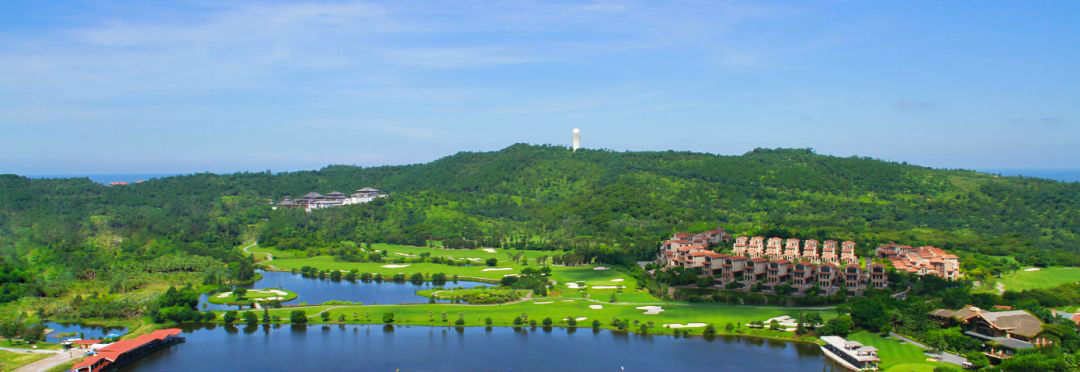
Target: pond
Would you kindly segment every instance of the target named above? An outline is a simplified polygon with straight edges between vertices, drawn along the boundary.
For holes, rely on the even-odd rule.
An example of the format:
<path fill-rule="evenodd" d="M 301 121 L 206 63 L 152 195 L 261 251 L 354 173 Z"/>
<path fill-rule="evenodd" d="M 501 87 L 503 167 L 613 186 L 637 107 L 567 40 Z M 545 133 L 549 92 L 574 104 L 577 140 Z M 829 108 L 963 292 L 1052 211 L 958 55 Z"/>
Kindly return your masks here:
<path fill-rule="evenodd" d="M 517 330 L 510 328 L 399 326 L 388 332 L 380 325 L 276 326 L 259 325 L 248 327 L 189 325 L 184 328 L 185 342 L 151 354 L 118 370 L 123 372 L 146 371 L 322 371 L 536 371 L 695 371 L 845 371 L 825 359 L 816 345 L 737 337 L 719 337 L 711 341 L 698 337 L 644 336 L 586 329 Z"/>
<path fill-rule="evenodd" d="M 68 323 L 46 322 L 44 327 L 54 330 L 48 334 L 47 338 L 49 342 L 56 342 L 71 338 L 100 339 L 110 334 L 121 335 L 125 334 L 127 330 L 123 327 L 110 327 L 86 325 L 75 323 Z"/>
<path fill-rule="evenodd" d="M 334 281 L 327 279 L 309 278 L 287 272 L 260 271 L 262 278 L 249 288 L 283 288 L 297 293 L 298 297 L 285 304 L 319 304 L 332 300 L 358 302 L 368 305 L 379 304 L 427 303 L 429 298 L 415 294 L 417 290 L 435 288 L 430 282 L 419 285 L 408 283 L 382 282 L 342 281 Z M 240 309 L 240 306 L 212 304 L 207 302 L 208 294 L 203 294 L 200 298 L 199 310 L 223 310 Z M 442 287 L 462 287 L 467 288 L 493 286 L 492 284 L 477 282 L 460 281 L 456 283 L 449 281 Z"/>

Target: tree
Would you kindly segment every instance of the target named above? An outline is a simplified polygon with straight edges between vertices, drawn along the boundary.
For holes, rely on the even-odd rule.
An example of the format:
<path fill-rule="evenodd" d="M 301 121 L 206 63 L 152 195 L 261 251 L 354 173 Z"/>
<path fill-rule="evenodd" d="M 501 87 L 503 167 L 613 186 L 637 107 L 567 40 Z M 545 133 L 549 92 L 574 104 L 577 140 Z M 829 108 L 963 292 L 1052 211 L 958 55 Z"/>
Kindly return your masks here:
<path fill-rule="evenodd" d="M 569 328 L 576 328 L 577 324 L 577 323 L 576 319 L 572 316 L 568 317 L 567 318 L 567 324 Z"/>
<path fill-rule="evenodd" d="M 854 325 L 875 332 L 880 332 L 883 327 L 889 324 L 889 317 L 883 302 L 878 300 L 863 297 L 854 299 L 850 303 L 850 316 Z"/>
<path fill-rule="evenodd" d="M 543 326 L 546 328 L 552 327 L 551 326 L 553 322 L 551 318 L 549 317 L 545 317 L 542 321 Z"/>
<path fill-rule="evenodd" d="M 715 336 L 716 334 L 716 330 L 713 324 L 709 323 L 710 324 L 707 324 L 703 332 L 703 335 L 707 338 L 711 338 Z"/>
<path fill-rule="evenodd" d="M 254 325 L 258 324 L 258 317 L 254 312 L 250 311 L 246 311 L 245 313 L 244 311 L 244 319 L 246 324 L 250 326 L 250 325 Z"/>
<path fill-rule="evenodd" d="M 290 322 L 294 324 L 303 324 L 308 322 L 308 318 L 306 314 L 303 310 L 294 310 L 290 312 Z"/>
<path fill-rule="evenodd" d="M 223 321 L 224 323 L 229 324 L 233 323 L 237 318 L 237 312 L 233 310 L 229 310 L 224 314 Z"/>
<path fill-rule="evenodd" d="M 262 323 L 267 324 L 271 323 L 271 319 L 268 309 L 264 309 L 262 319 Z"/>
<path fill-rule="evenodd" d="M 395 316 L 393 312 L 388 312 L 383 314 L 382 319 L 384 324 L 390 324 L 394 323 L 395 319 Z"/>
<path fill-rule="evenodd" d="M 498 262 L 499 261 L 495 258 L 488 258 L 486 261 L 486 265 L 492 267 L 497 266 Z"/>
<path fill-rule="evenodd" d="M 424 278 L 423 274 L 419 273 L 415 273 L 411 275 L 409 280 L 412 284 L 417 285 L 422 285 L 424 282 Z"/>
<path fill-rule="evenodd" d="M 819 334 L 824 335 L 835 335 L 843 337 L 847 336 L 854 326 L 850 316 L 842 315 L 827 321 L 824 326 L 819 329 Z"/>
<path fill-rule="evenodd" d="M 324 323 L 330 321 L 330 317 L 331 315 L 329 311 L 330 310 L 325 310 L 320 313 L 320 317 Z"/>

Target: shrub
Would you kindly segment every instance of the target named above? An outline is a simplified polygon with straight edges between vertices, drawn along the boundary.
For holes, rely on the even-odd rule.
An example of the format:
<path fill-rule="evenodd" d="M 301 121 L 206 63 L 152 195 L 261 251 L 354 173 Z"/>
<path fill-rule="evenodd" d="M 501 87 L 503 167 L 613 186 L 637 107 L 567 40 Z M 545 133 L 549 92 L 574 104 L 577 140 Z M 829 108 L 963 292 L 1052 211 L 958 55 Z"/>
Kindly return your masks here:
<path fill-rule="evenodd" d="M 302 310 L 294 310 L 290 312 L 290 322 L 296 324 L 300 324 L 307 323 L 308 319 L 306 313 Z"/>

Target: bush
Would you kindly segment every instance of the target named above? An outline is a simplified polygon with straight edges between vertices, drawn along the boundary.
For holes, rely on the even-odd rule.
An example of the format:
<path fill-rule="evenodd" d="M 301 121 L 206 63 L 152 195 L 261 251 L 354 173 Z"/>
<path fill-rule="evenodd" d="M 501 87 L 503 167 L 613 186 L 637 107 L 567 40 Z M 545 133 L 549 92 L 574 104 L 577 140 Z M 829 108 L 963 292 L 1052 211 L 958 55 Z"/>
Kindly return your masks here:
<path fill-rule="evenodd" d="M 551 318 L 549 317 L 545 317 L 542 321 L 543 326 L 546 327 L 551 327 L 551 326 L 553 322 Z"/>
<path fill-rule="evenodd" d="M 303 310 L 294 310 L 290 312 L 290 322 L 296 324 L 303 324 L 308 322 L 308 318 L 306 314 Z"/>
<path fill-rule="evenodd" d="M 499 261 L 495 258 L 488 258 L 486 261 L 486 265 L 492 267 L 497 266 L 498 262 Z"/>
<path fill-rule="evenodd" d="M 223 319 L 224 323 L 229 324 L 233 323 L 237 318 L 237 312 L 232 310 L 225 312 Z"/>
<path fill-rule="evenodd" d="M 246 311 L 244 314 L 244 319 L 246 324 L 249 325 L 254 325 L 258 324 L 258 318 L 256 314 L 254 312 L 250 311 Z"/>
<path fill-rule="evenodd" d="M 391 324 L 395 321 L 394 317 L 394 313 L 390 312 L 391 313 L 384 313 L 382 319 L 383 317 L 383 323 L 387 324 Z"/>

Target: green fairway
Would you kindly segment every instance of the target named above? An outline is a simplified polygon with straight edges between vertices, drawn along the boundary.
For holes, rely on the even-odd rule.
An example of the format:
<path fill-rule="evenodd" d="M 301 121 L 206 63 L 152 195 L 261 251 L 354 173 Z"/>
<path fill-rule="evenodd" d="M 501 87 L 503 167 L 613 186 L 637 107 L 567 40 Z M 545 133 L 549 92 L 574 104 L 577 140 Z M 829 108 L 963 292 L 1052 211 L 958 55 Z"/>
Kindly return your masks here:
<path fill-rule="evenodd" d="M 7 372 L 12 371 L 21 366 L 52 356 L 54 354 L 36 353 L 19 353 L 1 350 L 0 351 L 0 372 Z"/>
<path fill-rule="evenodd" d="M 928 361 L 928 357 L 923 354 L 924 350 L 913 345 L 903 343 L 897 339 L 883 337 L 875 333 L 862 331 L 850 334 L 847 338 L 878 349 L 878 355 L 881 360 L 879 366 L 882 371 L 891 372 L 930 372 L 937 366 L 945 365 L 944 363 Z"/>
<path fill-rule="evenodd" d="M 208 301 L 215 304 L 222 304 L 245 305 L 254 302 L 265 302 L 270 301 L 287 302 L 297 298 L 297 293 L 288 290 L 272 288 L 267 288 L 263 289 L 248 289 L 241 300 L 240 296 L 235 292 L 225 292 L 216 294 L 209 296 Z"/>
<path fill-rule="evenodd" d="M 1048 288 L 1064 284 L 1080 282 L 1080 267 L 1051 267 L 1030 271 L 1031 268 L 1023 269 L 1012 272 L 1003 276 L 998 282 L 1004 285 L 1005 290 L 1014 291 L 1020 291 L 1030 289 Z"/>
<path fill-rule="evenodd" d="M 577 321 L 577 328 L 591 328 L 592 320 L 599 320 L 605 329 L 612 329 L 611 323 L 615 318 L 632 321 L 631 331 L 638 332 L 641 324 L 652 324 L 647 332 L 654 334 L 671 334 L 672 329 L 663 327 L 664 324 L 709 323 L 714 324 L 718 334 L 741 334 L 784 339 L 798 339 L 793 333 L 748 328 L 744 325 L 753 320 L 762 320 L 782 315 L 796 316 L 800 313 L 820 312 L 826 320 L 835 317 L 835 311 L 772 307 L 758 307 L 704 304 L 666 303 L 659 305 L 664 311 L 654 315 L 646 315 L 640 304 L 597 302 L 579 299 L 566 299 L 540 298 L 519 303 L 500 305 L 421 304 L 411 305 L 325 305 L 270 309 L 270 314 L 288 320 L 290 311 L 303 310 L 312 324 L 321 322 L 320 312 L 329 311 L 331 322 L 336 323 L 343 315 L 346 323 L 382 323 L 384 313 L 394 313 L 395 324 L 446 326 L 454 326 L 459 316 L 465 321 L 464 326 L 484 326 L 486 318 L 491 318 L 494 326 L 512 326 L 514 318 L 523 315 L 540 323 L 544 318 L 551 317 L 554 326 L 567 327 L 567 318 L 583 319 Z M 700 336 L 704 327 L 682 328 Z M 725 331 L 725 327 L 729 322 L 734 326 L 741 324 L 738 330 Z"/>

